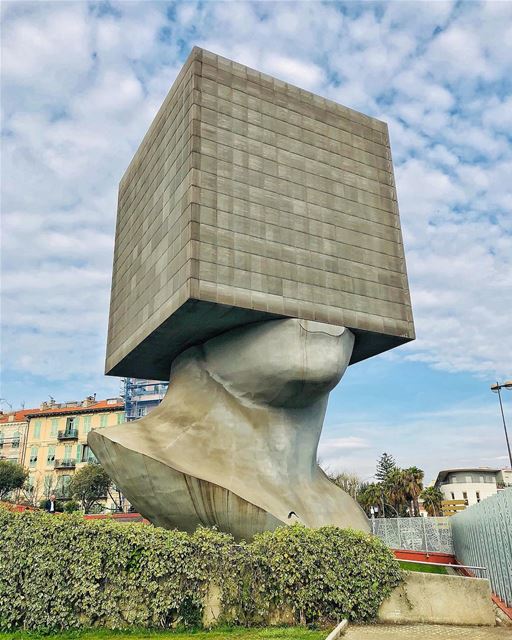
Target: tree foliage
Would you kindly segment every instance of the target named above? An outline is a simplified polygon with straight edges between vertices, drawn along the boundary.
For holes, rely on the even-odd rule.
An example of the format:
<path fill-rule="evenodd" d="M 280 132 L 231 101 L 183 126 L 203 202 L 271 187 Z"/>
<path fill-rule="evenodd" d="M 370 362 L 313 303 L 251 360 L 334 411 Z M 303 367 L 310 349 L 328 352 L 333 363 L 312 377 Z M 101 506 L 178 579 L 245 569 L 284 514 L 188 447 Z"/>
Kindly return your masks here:
<path fill-rule="evenodd" d="M 372 507 L 377 509 L 380 515 L 388 517 L 407 516 L 419 516 L 419 500 L 423 490 L 423 484 L 424 472 L 416 466 L 402 469 L 397 466 L 393 456 L 387 453 L 383 453 L 377 462 L 377 468 L 375 478 L 379 481 L 367 484 L 360 481 L 356 475 L 344 472 L 336 474 L 329 473 L 328 477 L 360 503 L 363 508 L 369 515 Z"/>
<path fill-rule="evenodd" d="M 214 530 L 200 528 L 193 534 L 167 530 L 138 523 L 120 523 L 112 520 L 88 521 L 78 514 L 51 515 L 39 512 L 10 513 L 0 508 L 0 630 L 55 630 L 95 626 L 110 628 L 143 627 L 169 627 L 175 623 L 195 625 L 200 622 L 205 595 L 212 585 L 220 587 L 225 622 L 252 625 L 260 624 L 276 611 L 290 611 L 295 621 L 308 622 L 346 618 L 359 621 L 370 620 L 375 616 L 382 601 L 400 581 L 401 574 L 398 563 L 389 549 L 376 537 L 334 527 L 311 530 L 297 524 L 259 535 L 250 543 L 236 543 L 232 537 Z"/>
<path fill-rule="evenodd" d="M 19 463 L 6 460 L 0 460 L 0 500 L 4 499 L 13 491 L 17 489 L 21 489 L 24 485 L 28 476 L 28 472 Z"/>
<path fill-rule="evenodd" d="M 363 483 L 357 475 L 345 472 L 340 472 L 338 473 L 327 473 L 327 475 L 333 483 L 342 489 L 352 497 L 357 500 L 363 486 Z"/>
<path fill-rule="evenodd" d="M 393 456 L 385 452 L 381 456 L 377 462 L 375 477 L 379 482 L 386 482 L 390 473 L 394 471 L 397 467 Z"/>
<path fill-rule="evenodd" d="M 69 484 L 69 492 L 72 497 L 79 501 L 86 514 L 89 513 L 93 507 L 99 500 L 107 495 L 111 484 L 110 478 L 104 469 L 99 464 L 93 463 L 89 463 L 74 474 Z"/>
<path fill-rule="evenodd" d="M 433 516 L 433 517 L 442 515 L 442 502 L 444 498 L 443 494 L 438 488 L 434 487 L 427 487 L 421 492 L 420 496 L 423 501 L 424 506 L 429 516 Z"/>

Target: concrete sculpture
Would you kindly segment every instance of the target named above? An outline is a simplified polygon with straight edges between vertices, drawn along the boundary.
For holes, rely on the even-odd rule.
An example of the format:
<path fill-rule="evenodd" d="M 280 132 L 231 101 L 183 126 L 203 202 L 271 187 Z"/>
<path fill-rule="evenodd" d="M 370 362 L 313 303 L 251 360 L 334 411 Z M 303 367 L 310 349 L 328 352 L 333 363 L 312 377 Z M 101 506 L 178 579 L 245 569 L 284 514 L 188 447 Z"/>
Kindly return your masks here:
<path fill-rule="evenodd" d="M 341 378 L 347 366 L 415 338 L 386 124 L 197 48 L 190 55 L 120 183 L 106 367 L 107 374 L 171 381 L 166 399 L 149 416 L 131 424 L 99 430 L 89 435 L 89 443 L 100 461 L 136 508 L 158 525 L 192 530 L 199 524 L 216 525 L 242 539 L 285 522 L 301 521 L 312 527 L 330 523 L 367 531 L 365 515 L 348 495 L 330 483 L 316 464 L 316 452 L 329 392 Z"/>
<path fill-rule="evenodd" d="M 124 490 L 133 504 L 157 525 L 193 530 L 200 524 L 220 527 L 239 538 L 250 538 L 254 533 L 286 523 L 300 521 L 309 526 L 333 524 L 367 530 L 367 519 L 355 501 L 328 480 L 317 464 L 317 448 L 330 390 L 337 384 L 349 364 L 355 336 L 347 329 L 308 321 L 285 319 L 258 323 L 231 330 L 198 346 L 189 348 L 174 361 L 171 375 L 172 383 L 164 400 L 151 414 L 129 426 L 122 425 L 92 432 L 88 440 L 107 471 Z"/>

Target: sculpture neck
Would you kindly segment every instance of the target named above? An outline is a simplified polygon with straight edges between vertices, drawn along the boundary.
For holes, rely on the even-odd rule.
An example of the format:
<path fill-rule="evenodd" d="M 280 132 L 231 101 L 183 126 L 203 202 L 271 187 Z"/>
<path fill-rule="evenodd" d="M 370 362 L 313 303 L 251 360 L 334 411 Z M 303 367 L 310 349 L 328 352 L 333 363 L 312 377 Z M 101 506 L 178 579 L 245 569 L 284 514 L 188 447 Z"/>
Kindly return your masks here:
<path fill-rule="evenodd" d="M 261 474 L 267 469 L 279 475 L 284 474 L 298 479 L 310 476 L 316 467 L 318 445 L 328 401 L 328 394 L 322 394 L 304 406 L 282 407 L 249 401 L 240 394 L 228 389 L 227 385 L 207 371 L 202 360 L 198 358 L 191 358 L 174 372 L 167 396 L 156 412 L 165 412 L 166 424 L 182 424 L 180 437 L 175 446 L 182 444 L 190 437 L 197 438 L 197 432 L 204 430 L 210 450 L 230 450 L 235 452 L 236 459 L 231 462 L 246 473 L 251 469 Z M 187 407 L 187 416 L 183 411 L 183 407 Z"/>

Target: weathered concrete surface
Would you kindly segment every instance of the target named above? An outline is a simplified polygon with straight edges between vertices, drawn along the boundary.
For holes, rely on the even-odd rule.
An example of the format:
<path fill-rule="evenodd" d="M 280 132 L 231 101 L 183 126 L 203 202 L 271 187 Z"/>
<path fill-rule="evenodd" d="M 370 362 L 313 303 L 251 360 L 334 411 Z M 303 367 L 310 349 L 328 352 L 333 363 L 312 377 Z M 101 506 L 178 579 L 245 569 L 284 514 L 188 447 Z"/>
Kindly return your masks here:
<path fill-rule="evenodd" d="M 317 450 L 329 394 L 341 378 L 349 363 L 354 343 L 354 335 L 344 327 L 293 319 L 267 321 L 235 329 L 186 351 L 174 361 L 169 389 L 162 403 L 146 417 L 133 423 L 95 430 L 88 435 L 89 444 L 106 471 L 140 513 L 159 526 L 193 531 L 198 525 L 216 526 L 238 538 L 249 538 L 258 532 L 299 521 L 313 528 L 330 524 L 369 532 L 368 519 L 357 503 L 346 493 L 331 483 L 317 464 Z"/>
<path fill-rule="evenodd" d="M 347 619 L 342 620 L 332 632 L 327 636 L 326 640 L 338 640 L 341 636 L 345 634 L 348 628 L 349 624 Z"/>
<path fill-rule="evenodd" d="M 416 624 L 408 625 L 368 625 L 364 626 L 350 625 L 345 635 L 344 640 L 458 640 L 511 640 L 512 636 L 509 630 L 492 627 L 475 627 L 448 625 Z"/>
<path fill-rule="evenodd" d="M 106 366 L 107 374 L 168 380 L 171 363 L 182 351 L 236 326 L 277 317 L 301 318 L 350 328 L 356 337 L 351 363 L 373 355 L 415 338 L 387 127 L 385 123 L 195 47 L 179 75 L 120 183 Z"/>
<path fill-rule="evenodd" d="M 495 625 L 495 618 L 492 605 L 490 585 L 488 580 L 455 576 L 431 574 L 416 572 L 404 572 L 406 577 L 404 584 L 400 586 L 384 601 L 379 610 L 378 619 L 382 622 L 407 623 L 431 623 L 461 625 Z"/>

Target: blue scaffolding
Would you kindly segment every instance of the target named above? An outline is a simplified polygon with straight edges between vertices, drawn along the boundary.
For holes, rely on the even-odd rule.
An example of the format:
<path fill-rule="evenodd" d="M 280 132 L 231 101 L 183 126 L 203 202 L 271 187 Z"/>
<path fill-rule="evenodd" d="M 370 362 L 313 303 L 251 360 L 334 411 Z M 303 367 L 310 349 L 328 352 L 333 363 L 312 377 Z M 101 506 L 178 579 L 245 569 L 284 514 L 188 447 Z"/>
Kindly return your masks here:
<path fill-rule="evenodd" d="M 123 397 L 125 405 L 125 421 L 129 422 L 137 419 L 145 415 L 161 402 L 168 388 L 168 384 L 156 381 L 147 380 L 132 378 L 125 378 L 120 382 L 122 383 L 121 396 Z"/>

